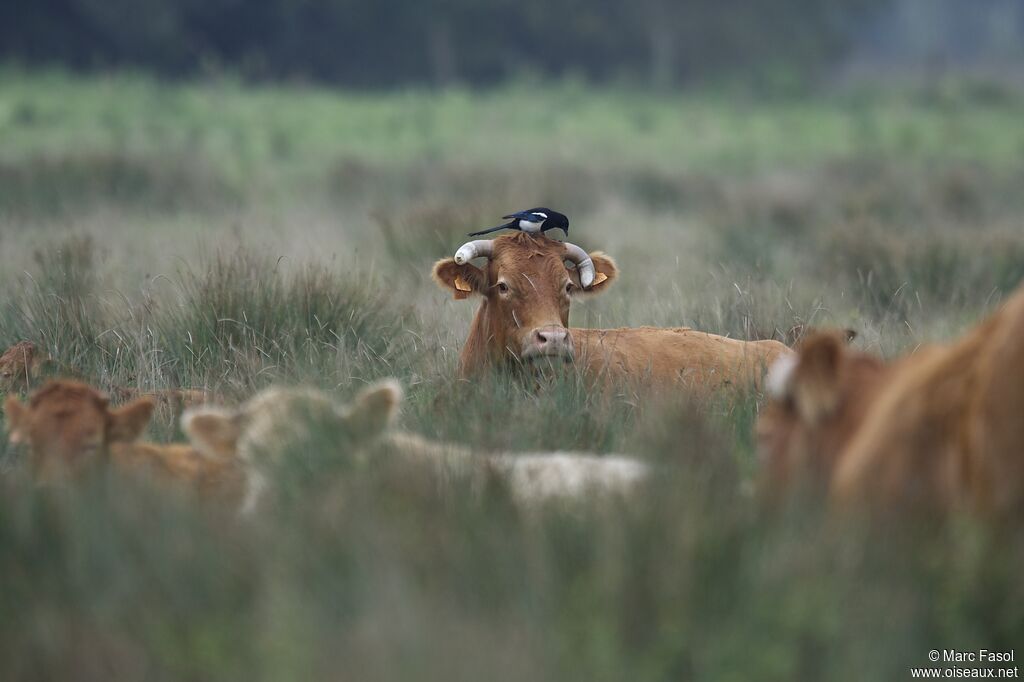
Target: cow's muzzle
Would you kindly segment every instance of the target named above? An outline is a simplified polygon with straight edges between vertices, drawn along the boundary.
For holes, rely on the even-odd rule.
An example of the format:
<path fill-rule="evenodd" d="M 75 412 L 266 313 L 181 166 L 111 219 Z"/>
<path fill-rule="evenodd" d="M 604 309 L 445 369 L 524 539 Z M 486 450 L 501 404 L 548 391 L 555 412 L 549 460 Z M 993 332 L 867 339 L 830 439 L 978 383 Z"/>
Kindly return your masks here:
<path fill-rule="evenodd" d="M 568 362 L 573 359 L 573 347 L 572 338 L 568 330 L 559 326 L 548 326 L 533 330 L 524 344 L 521 356 L 524 361 L 534 361 L 539 359 L 560 360 Z"/>

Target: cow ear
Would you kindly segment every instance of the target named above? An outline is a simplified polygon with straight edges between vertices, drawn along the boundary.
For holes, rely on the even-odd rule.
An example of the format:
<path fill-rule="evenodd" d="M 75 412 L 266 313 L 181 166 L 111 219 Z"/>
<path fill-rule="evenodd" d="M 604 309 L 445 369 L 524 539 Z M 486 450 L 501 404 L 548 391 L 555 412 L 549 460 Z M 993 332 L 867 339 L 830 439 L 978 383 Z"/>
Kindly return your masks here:
<path fill-rule="evenodd" d="M 451 291 L 456 299 L 466 299 L 472 294 L 484 294 L 487 283 L 487 277 L 484 271 L 469 263 L 458 265 L 452 257 L 438 261 L 434 266 L 432 276 L 442 289 Z"/>
<path fill-rule="evenodd" d="M 577 268 L 570 268 L 570 276 L 575 286 L 575 292 L 579 294 L 598 294 L 606 291 L 618 276 L 618 269 L 613 259 L 602 252 L 594 252 L 589 254 L 595 269 L 595 279 L 591 286 L 585 290 L 581 287 Z"/>
<path fill-rule="evenodd" d="M 845 342 L 839 335 L 828 333 L 818 333 L 804 339 L 791 381 L 791 394 L 797 410 L 801 417 L 810 423 L 817 423 L 834 413 L 839 403 L 839 372 L 842 355 L 845 351 Z"/>
<path fill-rule="evenodd" d="M 392 424 L 396 416 L 403 397 L 401 385 L 397 380 L 388 379 L 376 383 L 361 391 L 345 414 L 345 420 L 352 431 L 366 438 L 374 437 L 380 434 Z"/>
<path fill-rule="evenodd" d="M 5 401 L 4 408 L 7 432 L 10 444 L 14 445 L 25 442 L 29 410 L 16 396 L 10 394 Z"/>
<path fill-rule="evenodd" d="M 155 408 L 155 404 L 150 398 L 141 398 L 125 405 L 108 411 L 107 443 L 131 443 L 138 439 L 146 429 Z"/>
<path fill-rule="evenodd" d="M 186 410 L 181 419 L 182 428 L 194 448 L 206 456 L 214 458 L 231 457 L 236 455 L 238 442 L 241 434 L 240 417 L 237 413 L 210 407 L 200 407 Z"/>

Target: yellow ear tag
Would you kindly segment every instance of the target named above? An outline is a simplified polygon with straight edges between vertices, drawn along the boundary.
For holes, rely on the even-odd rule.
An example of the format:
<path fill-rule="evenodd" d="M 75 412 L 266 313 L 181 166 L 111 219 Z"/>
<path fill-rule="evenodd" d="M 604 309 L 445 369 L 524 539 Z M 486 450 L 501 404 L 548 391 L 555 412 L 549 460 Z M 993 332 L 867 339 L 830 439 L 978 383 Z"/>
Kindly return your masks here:
<path fill-rule="evenodd" d="M 471 292 L 472 290 L 471 286 L 464 280 L 460 276 L 456 276 L 454 281 L 455 287 L 458 291 L 465 292 Z"/>
<path fill-rule="evenodd" d="M 603 273 L 596 273 L 594 281 L 591 286 L 595 286 L 607 280 L 609 278 Z"/>

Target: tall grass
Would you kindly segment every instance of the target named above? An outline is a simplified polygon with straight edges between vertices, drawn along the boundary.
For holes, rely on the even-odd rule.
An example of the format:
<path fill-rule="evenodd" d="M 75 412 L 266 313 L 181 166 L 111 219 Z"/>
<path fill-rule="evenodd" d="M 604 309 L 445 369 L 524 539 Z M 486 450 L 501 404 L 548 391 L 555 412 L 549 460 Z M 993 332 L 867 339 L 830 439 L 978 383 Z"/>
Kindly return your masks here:
<path fill-rule="evenodd" d="M 352 95 L 296 88 L 244 90 L 230 84 L 165 86 L 124 76 L 101 81 L 0 75 L 0 344 L 31 339 L 55 359 L 53 370 L 104 387 L 205 387 L 234 403 L 271 384 L 315 384 L 345 401 L 370 379 L 397 375 L 408 390 L 398 427 L 486 452 L 564 450 L 633 454 L 652 464 L 656 475 L 630 500 L 523 510 L 497 481 L 486 487 L 385 458 L 347 467 L 336 433 L 321 428 L 281 465 L 289 493 L 248 521 L 205 507 L 185 493 L 107 472 L 69 488 L 35 488 L 19 453 L 0 443 L 0 679 L 822 680 L 903 679 L 935 649 L 1011 649 L 1024 639 L 1024 597 L 1019 578 L 1024 540 L 1013 522 L 998 528 L 959 516 L 942 523 L 902 520 L 880 527 L 830 519 L 817 502 L 803 499 L 767 512 L 752 495 L 758 467 L 752 436 L 761 396 L 737 394 L 708 401 L 590 387 L 570 368 L 542 379 L 500 369 L 464 382 L 453 373 L 475 301 L 451 301 L 429 281 L 429 265 L 506 211 L 547 203 L 572 215 L 571 240 L 617 258 L 621 276 L 606 295 L 573 303 L 574 326 L 684 325 L 741 338 L 794 339 L 806 326 L 839 325 L 857 328 L 863 347 L 889 354 L 956 335 L 983 316 L 1024 278 L 1024 233 L 1020 228 L 1021 102 L 838 96 L 811 101 L 731 103 L 714 96 L 665 97 L 556 88 L 530 108 L 508 106 L 510 92 Z M 148 436 L 162 442 L 181 438 L 172 414 L 160 413 Z"/>
<path fill-rule="evenodd" d="M 195 270 L 183 265 L 168 292 L 149 286 L 136 298 L 103 287 L 98 271 L 102 255 L 91 236 L 74 236 L 35 251 L 34 268 L 21 277 L 21 293 L 4 307 L 5 339 L 34 341 L 56 360 L 55 371 L 89 380 L 105 388 L 123 384 L 149 390 L 170 387 L 206 387 L 231 395 L 245 396 L 273 381 L 306 382 L 331 387 L 388 375 L 406 374 L 415 352 L 407 351 L 407 326 L 416 324 L 413 311 L 392 300 L 382 279 L 368 272 L 346 274 L 313 262 L 291 270 L 268 256 L 245 251 L 215 252 Z"/>
<path fill-rule="evenodd" d="M 222 369 L 225 363 L 251 362 L 266 369 L 276 366 L 287 375 L 288 367 L 308 375 L 318 371 L 332 376 L 341 371 L 372 377 L 399 371 L 396 345 L 401 344 L 404 326 L 412 320 L 412 311 L 404 310 L 388 295 L 388 283 L 369 273 L 356 273 L 343 277 L 321 265 L 302 265 L 293 273 L 282 272 L 280 262 L 241 250 L 231 254 L 217 253 L 201 271 L 183 270 L 179 275 L 179 297 L 155 325 L 171 355 L 194 359 L 198 370 Z"/>
<path fill-rule="evenodd" d="M 446 679 L 488 674 L 507 679 L 674 679 L 682 678 L 851 679 L 898 677 L 944 642 L 1012 649 L 1021 634 L 1021 602 L 1015 579 L 1021 546 L 1015 530 L 996 531 L 968 524 L 939 529 L 913 525 L 877 530 L 827 524 L 813 507 L 768 518 L 734 488 L 735 475 L 713 471 L 729 461 L 709 450 L 702 466 L 663 464 L 648 492 L 628 504 L 591 505 L 533 515 L 514 510 L 497 487 L 481 499 L 456 480 L 439 487 L 427 471 L 385 463 L 348 470 L 329 485 L 322 479 L 289 505 L 276 505 L 255 521 L 243 523 L 198 510 L 195 503 L 132 481 L 100 478 L 68 492 L 6 483 L 0 503 L 0 531 L 4 541 L 0 669 L 8 680 L 73 675 L 78 679 L 137 676 L 149 679 L 356 676 L 362 679 Z"/>

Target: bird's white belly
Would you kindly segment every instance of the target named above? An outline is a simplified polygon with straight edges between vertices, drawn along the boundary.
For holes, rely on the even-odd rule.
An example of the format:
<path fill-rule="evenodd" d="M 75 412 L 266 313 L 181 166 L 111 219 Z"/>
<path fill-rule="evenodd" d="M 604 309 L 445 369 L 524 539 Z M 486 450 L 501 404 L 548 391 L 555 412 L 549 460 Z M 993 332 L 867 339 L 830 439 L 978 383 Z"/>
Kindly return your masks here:
<path fill-rule="evenodd" d="M 542 223 L 536 223 L 521 219 L 519 222 L 519 226 L 522 231 L 530 233 L 536 233 L 541 231 Z"/>

